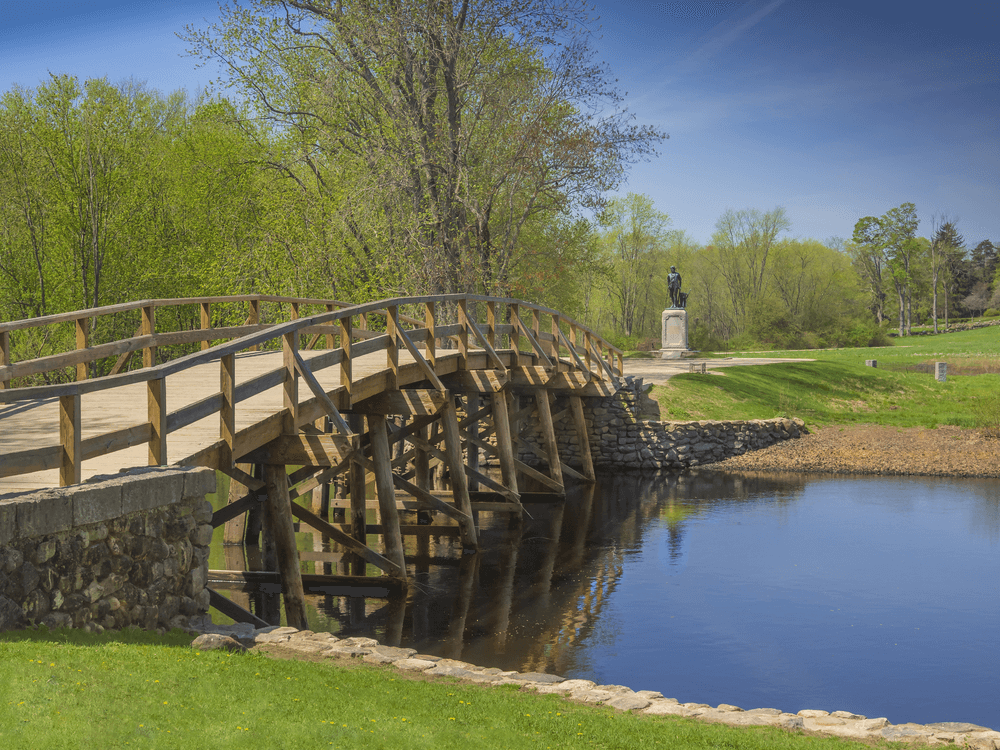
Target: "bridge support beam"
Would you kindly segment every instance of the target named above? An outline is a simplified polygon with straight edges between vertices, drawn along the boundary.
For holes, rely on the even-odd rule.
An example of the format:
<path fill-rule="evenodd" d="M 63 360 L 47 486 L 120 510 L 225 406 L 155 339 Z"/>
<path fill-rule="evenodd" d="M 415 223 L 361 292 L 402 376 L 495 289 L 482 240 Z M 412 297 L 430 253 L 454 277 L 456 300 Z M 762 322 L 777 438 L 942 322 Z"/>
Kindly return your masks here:
<path fill-rule="evenodd" d="M 267 524 L 272 535 L 277 555 L 278 568 L 283 584 L 286 619 L 289 626 L 303 629 L 307 629 L 304 594 L 298 553 L 295 540 L 288 488 L 288 476 L 284 465 L 266 464 L 264 468 L 264 480 L 267 491 L 265 506 Z"/>

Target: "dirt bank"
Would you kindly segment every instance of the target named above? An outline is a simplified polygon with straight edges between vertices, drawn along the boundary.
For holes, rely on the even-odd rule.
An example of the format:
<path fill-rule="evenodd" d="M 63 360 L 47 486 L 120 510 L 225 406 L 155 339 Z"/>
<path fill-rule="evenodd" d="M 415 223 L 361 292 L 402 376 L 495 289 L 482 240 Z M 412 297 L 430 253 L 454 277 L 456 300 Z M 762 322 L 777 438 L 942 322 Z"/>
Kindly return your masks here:
<path fill-rule="evenodd" d="M 796 471 L 850 474 L 951 476 L 958 477 L 1000 477 L 1000 440 L 985 438 L 976 430 L 947 426 L 935 428 L 902 428 L 866 425 L 824 427 L 798 439 L 787 441 L 714 464 L 706 465 L 702 469 L 765 471 Z"/>

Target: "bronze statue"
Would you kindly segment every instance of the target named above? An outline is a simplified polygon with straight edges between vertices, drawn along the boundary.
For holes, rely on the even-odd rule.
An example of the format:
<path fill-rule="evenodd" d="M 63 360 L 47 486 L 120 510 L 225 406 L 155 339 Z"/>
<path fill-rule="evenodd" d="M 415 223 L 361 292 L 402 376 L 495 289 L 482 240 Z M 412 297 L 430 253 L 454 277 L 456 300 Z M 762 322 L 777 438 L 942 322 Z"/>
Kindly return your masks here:
<path fill-rule="evenodd" d="M 687 294 L 682 298 L 680 290 L 682 281 L 681 275 L 676 270 L 676 266 L 670 266 L 670 272 L 667 277 L 668 287 L 670 297 L 671 309 L 683 309 Z"/>

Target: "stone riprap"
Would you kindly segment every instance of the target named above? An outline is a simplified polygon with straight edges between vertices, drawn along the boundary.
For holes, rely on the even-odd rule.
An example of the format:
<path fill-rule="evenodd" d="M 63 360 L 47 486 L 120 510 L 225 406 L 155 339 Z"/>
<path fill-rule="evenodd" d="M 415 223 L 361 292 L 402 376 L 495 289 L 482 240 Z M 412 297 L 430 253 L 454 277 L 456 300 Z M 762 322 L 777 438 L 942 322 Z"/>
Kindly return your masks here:
<path fill-rule="evenodd" d="M 148 629 L 186 627 L 189 617 L 206 613 L 209 605 L 207 577 L 212 510 L 204 495 L 216 491 L 215 472 L 204 468 L 144 468 L 109 477 L 97 477 L 84 484 L 0 498 L 0 631 L 40 624 L 50 627 L 74 627 L 97 631 L 134 625 Z"/>
<path fill-rule="evenodd" d="M 593 462 L 597 469 L 654 469 L 681 470 L 700 465 L 712 463 L 798 437 L 806 432 L 802 420 L 782 418 L 762 420 L 702 421 L 680 422 L 645 419 L 647 398 L 641 379 L 628 376 L 623 379 L 623 387 L 611 397 L 588 398 L 584 411 Z M 552 410 L 555 416 L 554 427 L 562 461 L 572 466 L 581 466 L 580 445 L 567 398 L 556 398 Z M 543 464 L 538 455 L 545 455 L 542 433 L 537 429 L 524 436 L 536 449 L 522 448 L 518 459 L 532 465 Z"/>
<path fill-rule="evenodd" d="M 636 690 L 620 685 L 600 685 L 585 679 L 565 679 L 556 675 L 532 672 L 526 673 L 481 667 L 462 661 L 417 653 L 415 649 L 385 646 L 370 638 L 360 637 L 339 638 L 331 634 L 276 626 L 259 629 L 247 624 L 216 625 L 206 618 L 191 621 L 191 626 L 201 633 L 192 644 L 196 649 L 223 648 L 229 650 L 274 645 L 309 657 L 355 659 L 430 676 L 446 676 L 489 685 L 515 685 L 544 694 L 556 694 L 578 702 L 598 704 L 622 711 L 632 711 L 649 715 L 673 715 L 736 726 L 771 726 L 793 730 L 801 730 L 855 740 L 884 740 L 914 742 L 927 745 L 954 745 L 975 750 L 1000 750 L 1000 732 L 972 724 L 955 722 L 890 724 L 886 718 L 871 718 L 845 711 L 803 710 L 795 714 L 772 708 L 745 709 L 724 703 L 715 707 L 700 703 L 684 703 L 651 690 Z"/>

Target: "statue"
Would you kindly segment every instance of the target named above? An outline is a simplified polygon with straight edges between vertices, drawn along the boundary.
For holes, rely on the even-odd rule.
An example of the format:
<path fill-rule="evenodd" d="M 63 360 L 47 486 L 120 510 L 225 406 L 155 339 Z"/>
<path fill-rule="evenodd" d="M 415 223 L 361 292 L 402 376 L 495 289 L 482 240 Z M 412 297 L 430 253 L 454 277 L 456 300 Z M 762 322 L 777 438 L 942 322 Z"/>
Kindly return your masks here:
<path fill-rule="evenodd" d="M 687 295 L 683 293 L 683 298 L 680 290 L 682 281 L 681 275 L 676 270 L 676 266 L 671 266 L 667 279 L 671 305 L 671 309 L 684 309 Z"/>

